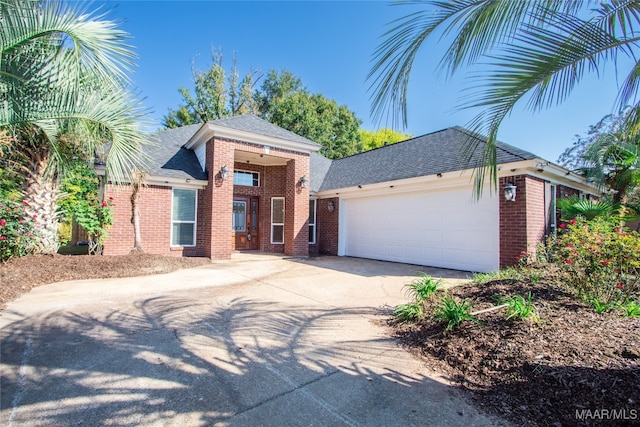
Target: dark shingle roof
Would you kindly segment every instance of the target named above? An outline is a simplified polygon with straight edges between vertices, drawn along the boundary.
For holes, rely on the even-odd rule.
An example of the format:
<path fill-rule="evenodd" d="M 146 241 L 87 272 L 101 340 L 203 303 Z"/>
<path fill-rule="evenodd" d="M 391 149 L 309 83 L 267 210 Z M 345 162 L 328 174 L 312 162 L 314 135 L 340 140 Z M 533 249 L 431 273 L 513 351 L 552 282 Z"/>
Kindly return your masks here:
<path fill-rule="evenodd" d="M 177 178 L 207 180 L 207 174 L 203 171 L 197 158 L 193 151 L 182 147 L 195 133 L 203 124 L 196 124 L 159 132 L 149 135 L 147 139 L 150 143 L 143 148 L 143 152 L 145 159 L 146 170 L 148 174 Z"/>
<path fill-rule="evenodd" d="M 471 138 L 475 139 L 479 144 L 469 165 L 470 169 L 480 164 L 481 154 L 487 139 L 479 137 L 460 127 L 451 127 L 443 130 L 333 161 L 327 170 L 324 178 L 319 177 L 315 179 L 322 179 L 322 183 L 312 183 L 312 188 L 318 186 L 318 191 L 329 190 L 397 180 L 462 170 L 466 168 L 461 153 L 466 142 Z M 497 164 L 502 164 L 538 158 L 533 154 L 498 141 L 497 148 Z M 317 173 L 312 171 L 312 179 Z M 312 160 L 312 165 L 318 164 Z"/>
<path fill-rule="evenodd" d="M 316 145 L 319 147 L 321 146 L 315 142 L 273 124 L 252 114 L 244 114 L 246 115 L 235 116 L 211 121 L 208 123 L 231 128 L 283 139 L 298 142 Z"/>

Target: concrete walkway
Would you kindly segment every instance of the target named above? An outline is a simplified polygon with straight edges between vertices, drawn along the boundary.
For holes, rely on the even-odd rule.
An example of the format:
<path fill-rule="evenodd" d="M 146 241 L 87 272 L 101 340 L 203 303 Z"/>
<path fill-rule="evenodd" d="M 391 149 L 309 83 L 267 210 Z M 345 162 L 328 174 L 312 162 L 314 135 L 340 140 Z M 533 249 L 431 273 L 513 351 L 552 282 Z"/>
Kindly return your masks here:
<path fill-rule="evenodd" d="M 264 255 L 238 255 L 231 260 L 163 275 L 123 279 L 92 280 L 60 283 L 39 287 L 10 304 L 0 315 L 1 339 L 1 396 L 0 425 L 13 426 L 125 425 L 148 426 L 207 426 L 211 425 L 256 426 L 316 425 L 379 426 L 437 425 L 447 426 L 496 425 L 498 421 L 480 413 L 455 389 L 446 385 L 388 336 L 380 325 L 392 306 L 405 301 L 401 287 L 415 277 L 416 266 L 347 258 L 325 257 L 300 260 Z M 465 274 L 447 270 L 427 270 L 430 274 L 459 282 Z"/>

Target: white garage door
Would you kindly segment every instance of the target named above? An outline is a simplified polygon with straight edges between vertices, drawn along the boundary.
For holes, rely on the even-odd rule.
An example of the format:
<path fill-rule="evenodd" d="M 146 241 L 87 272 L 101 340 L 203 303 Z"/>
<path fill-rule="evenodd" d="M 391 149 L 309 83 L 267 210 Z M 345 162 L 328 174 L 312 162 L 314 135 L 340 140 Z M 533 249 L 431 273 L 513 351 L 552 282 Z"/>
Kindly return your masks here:
<path fill-rule="evenodd" d="M 342 200 L 341 205 L 341 254 L 358 257 L 464 270 L 485 272 L 497 270 L 499 265 L 499 200 L 485 192 L 480 201 L 473 201 L 471 188 L 452 191 L 423 193 L 411 193 Z"/>

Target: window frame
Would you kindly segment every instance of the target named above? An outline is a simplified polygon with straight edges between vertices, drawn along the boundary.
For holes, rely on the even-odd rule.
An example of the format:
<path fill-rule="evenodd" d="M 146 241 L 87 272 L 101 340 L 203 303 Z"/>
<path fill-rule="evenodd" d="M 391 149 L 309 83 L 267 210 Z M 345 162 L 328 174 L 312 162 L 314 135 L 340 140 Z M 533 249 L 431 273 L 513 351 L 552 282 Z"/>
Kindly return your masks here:
<path fill-rule="evenodd" d="M 309 214 L 308 225 L 310 230 L 309 235 L 310 236 L 309 240 L 309 244 L 316 244 L 316 237 L 317 229 L 316 225 L 317 221 L 317 199 L 311 199 L 313 200 L 309 200 L 310 204 L 310 208 L 311 208 L 311 204 L 313 204 L 313 218 Z M 311 233 L 311 229 L 313 226 L 313 233 Z"/>
<path fill-rule="evenodd" d="M 549 225 L 549 229 L 552 234 L 556 234 L 558 226 L 557 221 L 557 191 L 558 185 L 551 183 L 550 186 L 550 195 L 549 208 L 550 212 Z"/>
<path fill-rule="evenodd" d="M 285 238 L 284 232 L 285 206 L 285 197 L 272 197 L 271 200 L 270 213 L 271 217 L 270 224 L 270 244 L 284 244 Z M 274 223 L 273 219 L 274 215 L 274 200 L 278 199 L 282 201 L 282 213 L 283 223 Z M 278 242 L 274 241 L 274 226 L 282 226 L 282 241 Z"/>
<path fill-rule="evenodd" d="M 234 168 L 233 175 L 233 185 L 252 187 L 260 187 L 260 172 L 247 170 L 237 169 L 236 171 Z M 235 182 L 235 174 L 237 173 L 250 174 L 252 175 L 252 182 L 257 181 L 257 185 L 252 185 L 240 184 Z"/>
<path fill-rule="evenodd" d="M 198 189 L 188 188 L 172 187 L 171 200 L 171 216 L 170 239 L 170 247 L 196 247 L 197 227 L 197 221 L 198 215 L 197 211 L 198 207 Z M 194 204 L 194 220 L 192 221 L 174 220 L 174 212 L 175 190 L 187 191 L 191 191 L 195 193 Z M 174 224 L 178 223 L 182 224 L 185 223 L 193 224 L 192 244 L 188 245 L 180 244 L 174 244 Z"/>

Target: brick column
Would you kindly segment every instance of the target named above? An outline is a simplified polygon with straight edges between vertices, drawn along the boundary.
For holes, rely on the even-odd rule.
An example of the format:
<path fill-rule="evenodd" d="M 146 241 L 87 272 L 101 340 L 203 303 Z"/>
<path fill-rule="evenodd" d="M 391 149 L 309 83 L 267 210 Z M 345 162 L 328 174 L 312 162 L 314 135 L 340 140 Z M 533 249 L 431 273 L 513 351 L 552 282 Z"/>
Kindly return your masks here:
<path fill-rule="evenodd" d="M 305 189 L 299 183 L 300 178 L 304 176 L 309 180 L 309 157 L 304 155 L 296 155 L 294 159 L 288 161 L 286 168 L 285 209 L 284 251 L 285 255 L 294 256 L 308 256 L 309 252 L 308 241 L 309 190 L 309 183 Z"/>
<path fill-rule="evenodd" d="M 499 178 L 500 206 L 499 204 L 500 220 L 500 268 L 515 265 L 522 252 L 534 252 L 538 243 L 544 238 L 546 226 L 544 187 L 544 181 L 536 178 L 523 175 L 517 176 Z M 515 202 L 506 201 L 501 192 L 510 181 L 517 186 Z"/>
<path fill-rule="evenodd" d="M 203 218 L 204 222 L 204 255 L 212 259 L 229 259 L 232 251 L 232 213 L 233 189 L 234 146 L 231 142 L 214 139 L 207 143 L 206 156 L 206 162 L 208 174 L 208 184 L 205 194 Z M 229 173 L 227 180 L 223 181 L 219 173 L 222 165 L 226 165 Z"/>

